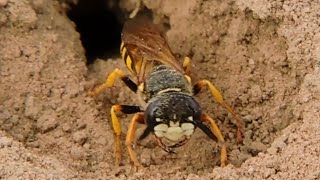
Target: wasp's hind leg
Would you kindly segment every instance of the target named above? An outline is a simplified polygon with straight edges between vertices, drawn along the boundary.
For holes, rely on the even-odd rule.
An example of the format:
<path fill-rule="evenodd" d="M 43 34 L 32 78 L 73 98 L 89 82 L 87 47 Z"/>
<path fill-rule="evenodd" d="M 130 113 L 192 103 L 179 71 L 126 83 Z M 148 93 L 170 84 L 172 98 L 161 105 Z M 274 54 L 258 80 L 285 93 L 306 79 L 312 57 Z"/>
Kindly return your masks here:
<path fill-rule="evenodd" d="M 192 66 L 191 59 L 189 57 L 185 57 L 183 63 L 183 68 L 186 75 L 190 76 L 191 70 L 191 64 Z"/>
<path fill-rule="evenodd" d="M 136 127 L 137 123 L 144 124 L 144 114 L 142 113 L 136 113 L 133 117 L 131 121 L 130 122 L 129 127 L 127 132 L 126 141 L 125 143 L 128 151 L 129 156 L 135 167 L 136 168 L 141 167 L 141 166 L 132 147 L 133 142 L 135 138 Z"/>
<path fill-rule="evenodd" d="M 115 143 L 114 147 L 115 157 L 115 164 L 118 165 L 120 164 L 121 158 L 121 145 L 120 141 L 121 133 L 121 127 L 118 119 L 116 113 L 120 111 L 126 114 L 131 114 L 139 112 L 141 112 L 140 108 L 137 106 L 119 105 L 113 105 L 111 108 L 111 113 L 112 125 L 115 135 Z"/>
<path fill-rule="evenodd" d="M 202 114 L 201 119 L 201 121 L 206 123 L 210 125 L 210 129 L 211 131 L 221 144 L 221 154 L 220 156 L 221 160 L 221 165 L 222 167 L 226 165 L 227 159 L 227 149 L 225 143 L 225 141 L 218 127 L 215 122 L 211 117 L 206 114 Z"/>
<path fill-rule="evenodd" d="M 104 89 L 109 88 L 113 86 L 116 78 L 119 77 L 132 91 L 136 92 L 137 90 L 137 85 L 127 76 L 125 74 L 122 70 L 118 69 L 115 69 L 114 71 L 109 74 L 104 83 L 96 87 L 91 91 L 89 93 L 90 96 L 95 96 L 101 93 Z"/>
<path fill-rule="evenodd" d="M 212 83 L 207 80 L 202 80 L 200 81 L 194 85 L 193 89 L 194 93 L 194 95 L 198 94 L 200 91 L 204 86 L 208 86 L 210 90 L 216 101 L 217 102 L 225 108 L 233 117 L 236 121 L 237 131 L 237 142 L 240 143 L 243 141 L 244 133 L 244 129 L 241 121 L 238 117 L 234 111 L 224 100 L 221 94 L 218 90 Z"/>

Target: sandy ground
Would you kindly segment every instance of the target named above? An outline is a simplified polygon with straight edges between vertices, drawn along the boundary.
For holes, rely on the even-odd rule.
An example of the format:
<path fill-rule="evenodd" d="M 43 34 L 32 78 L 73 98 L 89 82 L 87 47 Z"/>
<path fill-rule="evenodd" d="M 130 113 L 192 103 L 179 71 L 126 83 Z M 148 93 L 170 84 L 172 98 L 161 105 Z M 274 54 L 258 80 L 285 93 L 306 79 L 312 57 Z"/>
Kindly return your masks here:
<path fill-rule="evenodd" d="M 151 139 L 145 140 L 142 146 L 136 146 L 135 150 L 145 168 L 135 172 L 131 169 L 126 152 L 121 167 L 114 167 L 113 146 L 113 132 L 111 128 L 109 109 L 112 104 L 136 104 L 136 97 L 119 82 L 110 90 L 95 98 L 88 97 L 87 91 L 96 84 L 102 82 L 107 74 L 117 67 L 125 69 L 122 61 L 116 59 L 105 61 L 97 59 L 94 64 L 87 66 L 84 51 L 74 25 L 67 17 L 57 1 L 37 0 L 0 0 L 0 179 L 204 179 L 320 179 L 320 51 L 320 5 L 318 1 L 229 0 L 225 1 L 179 0 L 166 0 L 160 1 L 144 0 L 120 1 L 120 7 L 125 14 L 135 9 L 135 2 L 140 2 L 142 7 L 149 9 L 160 22 L 166 22 L 170 27 L 166 34 L 173 52 L 180 58 L 188 55 L 193 59 L 193 78 L 197 80 L 205 78 L 213 82 L 223 93 L 227 102 L 234 107 L 245 124 L 245 139 L 241 146 L 235 142 L 235 127 L 227 113 L 213 101 L 209 93 L 203 93 L 197 98 L 204 110 L 216 119 L 226 139 L 228 147 L 229 163 L 225 168 L 218 167 L 219 151 L 202 132 L 197 131 L 188 144 L 179 149 L 177 155 L 168 155 L 158 148 Z M 125 135 L 130 116 L 121 115 L 123 131 Z M 143 127 L 139 127 L 137 133 L 141 133 Z"/>

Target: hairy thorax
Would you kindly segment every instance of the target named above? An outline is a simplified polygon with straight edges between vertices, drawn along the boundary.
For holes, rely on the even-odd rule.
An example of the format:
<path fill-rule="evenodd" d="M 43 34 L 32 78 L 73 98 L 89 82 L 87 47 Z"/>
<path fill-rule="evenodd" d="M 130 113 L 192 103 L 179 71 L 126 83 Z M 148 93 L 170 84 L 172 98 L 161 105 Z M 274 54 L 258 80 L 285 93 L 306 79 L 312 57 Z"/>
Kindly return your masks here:
<path fill-rule="evenodd" d="M 162 65 L 154 67 L 145 83 L 145 89 L 146 101 L 148 101 L 157 95 L 165 92 L 172 91 L 181 92 L 190 95 L 192 94 L 190 82 L 188 82 L 188 81 L 184 75 L 180 73 L 175 70 L 164 65 Z"/>

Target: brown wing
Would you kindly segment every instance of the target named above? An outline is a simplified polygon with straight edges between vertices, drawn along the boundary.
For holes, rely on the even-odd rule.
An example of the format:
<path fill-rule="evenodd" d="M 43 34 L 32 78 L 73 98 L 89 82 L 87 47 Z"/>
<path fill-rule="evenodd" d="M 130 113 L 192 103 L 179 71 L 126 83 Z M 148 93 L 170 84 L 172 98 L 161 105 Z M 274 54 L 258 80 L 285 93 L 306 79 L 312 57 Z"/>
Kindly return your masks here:
<path fill-rule="evenodd" d="M 173 68 L 182 73 L 183 73 L 183 69 L 174 56 L 164 37 L 162 35 L 157 27 L 149 21 L 145 19 L 134 19 L 136 20 L 131 20 L 125 23 L 122 33 L 122 42 L 123 44 L 121 48 L 122 54 L 124 48 L 127 54 L 123 56 L 130 56 L 129 62 L 124 58 L 127 66 L 137 77 L 139 82 L 143 82 L 147 72 L 151 69 L 153 65 L 158 64 L 162 64 L 167 65 Z"/>

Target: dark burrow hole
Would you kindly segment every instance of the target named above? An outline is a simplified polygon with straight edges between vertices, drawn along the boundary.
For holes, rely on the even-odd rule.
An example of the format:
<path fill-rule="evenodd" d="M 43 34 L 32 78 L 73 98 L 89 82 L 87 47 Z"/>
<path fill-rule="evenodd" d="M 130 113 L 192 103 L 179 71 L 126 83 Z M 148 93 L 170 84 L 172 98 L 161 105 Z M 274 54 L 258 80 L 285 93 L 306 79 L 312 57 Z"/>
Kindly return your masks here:
<path fill-rule="evenodd" d="M 92 64 L 95 59 L 99 58 L 104 59 L 111 58 L 119 56 L 119 49 L 121 41 L 120 38 L 121 34 L 122 24 L 119 16 L 121 11 L 119 9 L 117 1 L 93 0 L 95 1 L 85 0 L 79 0 L 77 4 L 69 4 L 70 9 L 67 12 L 68 17 L 76 24 L 76 30 L 80 33 L 81 37 L 82 44 L 86 52 L 87 64 Z"/>

